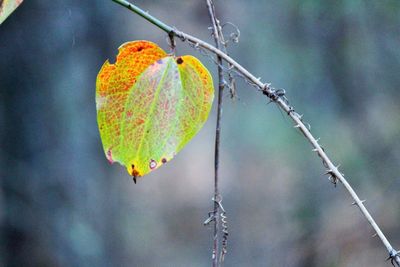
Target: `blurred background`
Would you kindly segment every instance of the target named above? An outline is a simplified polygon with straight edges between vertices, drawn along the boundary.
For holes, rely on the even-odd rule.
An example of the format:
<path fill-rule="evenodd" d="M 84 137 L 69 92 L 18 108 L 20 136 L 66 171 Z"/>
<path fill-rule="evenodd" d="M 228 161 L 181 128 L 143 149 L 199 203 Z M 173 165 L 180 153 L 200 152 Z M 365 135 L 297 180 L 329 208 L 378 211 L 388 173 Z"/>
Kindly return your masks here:
<path fill-rule="evenodd" d="M 205 127 L 174 160 L 134 184 L 123 166 L 109 164 L 104 155 L 96 123 L 95 94 L 95 77 L 106 59 L 114 60 L 119 45 L 130 40 L 151 40 L 167 50 L 166 34 L 140 17 L 111 1 L 68 1 L 26 0 L 0 27 L 0 225 L 1 229 L 0 266 L 211 266 L 212 228 L 202 225 L 212 207 L 215 106 Z M 286 0 L 258 1 L 218 0 L 215 5 L 221 21 L 235 23 L 241 31 L 240 43 L 228 47 L 232 56 L 250 71 L 277 88 L 284 88 L 291 103 L 312 127 L 312 131 L 352 184 L 395 248 L 400 249 L 400 179 L 399 175 L 400 147 L 400 2 L 396 0 L 370 1 L 353 0 L 325 1 L 310 0 L 304 1 Z M 221 191 L 229 222 L 229 243 L 225 266 L 391 266 L 385 260 L 387 252 L 361 214 L 340 184 L 335 188 L 323 174 L 324 168 L 308 143 L 279 109 L 240 78 L 237 82 L 238 99 L 232 100 L 225 92 L 222 128 Z M 209 17 L 204 1 L 142 1 L 134 3 L 170 25 L 211 42 Z M 216 68 L 209 59 L 178 40 L 178 54 L 193 54 L 201 59 L 215 76 Z"/>

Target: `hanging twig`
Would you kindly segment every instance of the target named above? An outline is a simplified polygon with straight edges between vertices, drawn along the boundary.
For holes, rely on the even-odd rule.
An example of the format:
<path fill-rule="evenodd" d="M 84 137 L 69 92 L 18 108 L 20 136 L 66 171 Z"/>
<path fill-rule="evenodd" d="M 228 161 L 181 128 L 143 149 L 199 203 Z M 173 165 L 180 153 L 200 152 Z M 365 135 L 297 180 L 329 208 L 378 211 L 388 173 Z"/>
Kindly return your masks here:
<path fill-rule="evenodd" d="M 226 252 L 226 246 L 222 247 L 221 254 L 219 247 L 219 241 L 220 235 L 219 230 L 220 226 L 219 211 L 222 199 L 219 192 L 218 181 L 219 183 L 219 160 L 220 144 L 221 122 L 222 114 L 223 96 L 223 92 L 225 85 L 224 76 L 224 72 L 222 66 L 223 62 L 221 57 L 217 55 L 218 83 L 217 115 L 216 124 L 215 147 L 214 175 L 214 208 L 213 212 L 214 220 L 213 246 L 212 261 L 212 266 L 216 267 L 221 265 L 223 260 L 223 256 Z M 222 34 L 220 23 L 216 17 L 215 11 L 215 7 L 212 0 L 206 0 L 208 11 L 212 25 L 212 34 L 217 48 L 225 47 L 224 44 L 224 38 Z"/>
<path fill-rule="evenodd" d="M 299 129 L 311 144 L 314 152 L 316 152 L 321 159 L 323 164 L 327 169 L 326 173 L 334 183 L 340 181 L 353 199 L 363 215 L 372 227 L 385 247 L 389 254 L 388 260 L 394 265 L 400 266 L 400 252 L 395 250 L 387 239 L 354 190 L 345 178 L 344 176 L 332 162 L 323 149 L 319 144 L 317 140 L 311 133 L 305 124 L 303 123 L 302 118 L 294 109 L 289 103 L 286 97 L 283 97 L 281 93 L 276 90 L 268 83 L 263 83 L 246 69 L 222 51 L 215 47 L 199 39 L 169 26 L 150 15 L 134 5 L 124 0 L 111 0 L 127 8 L 143 17 L 169 34 L 172 33 L 183 41 L 187 41 L 195 46 L 199 46 L 213 53 L 221 58 L 226 62 L 231 65 L 242 75 L 265 95 L 278 105 L 292 120 L 295 126 L 294 127 Z"/>
<path fill-rule="evenodd" d="M 213 214 L 214 218 L 213 244 L 212 259 L 212 266 L 215 267 L 219 266 L 219 220 L 219 215 L 218 217 L 219 210 L 218 201 L 220 197 L 219 189 L 218 185 L 219 181 L 219 160 L 220 140 L 221 124 L 222 110 L 223 98 L 224 80 L 222 66 L 222 59 L 219 55 L 217 58 L 218 66 L 217 64 L 218 76 L 218 88 L 217 111 L 215 141 L 214 169 L 214 198 L 213 196 L 214 204 Z M 217 48 L 220 49 L 220 43 L 218 27 L 217 23 L 215 16 L 212 0 L 206 0 L 207 5 L 212 25 L 214 40 Z"/>

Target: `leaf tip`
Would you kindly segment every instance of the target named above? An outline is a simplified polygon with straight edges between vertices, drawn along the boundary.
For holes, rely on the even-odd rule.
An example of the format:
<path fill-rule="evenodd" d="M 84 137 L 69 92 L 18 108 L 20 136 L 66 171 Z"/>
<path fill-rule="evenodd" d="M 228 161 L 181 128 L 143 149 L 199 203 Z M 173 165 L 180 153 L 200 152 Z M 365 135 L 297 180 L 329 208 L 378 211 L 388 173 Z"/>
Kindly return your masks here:
<path fill-rule="evenodd" d="M 141 177 L 142 176 L 137 169 L 136 169 L 134 164 L 130 164 L 132 165 L 128 165 L 127 170 L 129 174 L 133 177 L 134 177 L 134 179 L 135 181 L 137 177 Z"/>

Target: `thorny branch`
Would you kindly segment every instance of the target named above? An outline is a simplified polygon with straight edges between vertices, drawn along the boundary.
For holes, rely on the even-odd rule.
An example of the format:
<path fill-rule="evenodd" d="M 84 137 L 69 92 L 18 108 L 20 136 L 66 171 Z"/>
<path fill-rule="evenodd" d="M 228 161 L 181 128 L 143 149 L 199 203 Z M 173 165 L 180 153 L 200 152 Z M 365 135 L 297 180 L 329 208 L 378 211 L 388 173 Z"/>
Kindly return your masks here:
<path fill-rule="evenodd" d="M 225 53 L 219 49 L 195 37 L 180 31 L 165 24 L 142 10 L 136 6 L 124 0 L 111 0 L 117 3 L 136 13 L 169 34 L 173 34 L 184 42 L 186 41 L 196 47 L 201 47 L 213 53 L 218 56 L 233 67 L 239 73 L 250 83 L 280 107 L 292 120 L 295 126 L 305 137 L 311 143 L 314 152 L 316 152 L 321 159 L 324 166 L 327 168 L 326 173 L 330 178 L 333 183 L 341 182 L 344 187 L 353 199 L 356 206 L 358 206 L 362 214 L 370 224 L 385 247 L 389 254 L 388 260 L 400 267 L 400 251 L 396 251 L 392 246 L 364 205 L 354 190 L 337 167 L 332 162 L 323 149 L 319 144 L 317 139 L 313 136 L 300 116 L 289 103 L 288 99 L 283 95 L 281 90 L 277 90 L 272 87 L 270 83 L 264 83 L 252 74 L 246 69 Z"/>

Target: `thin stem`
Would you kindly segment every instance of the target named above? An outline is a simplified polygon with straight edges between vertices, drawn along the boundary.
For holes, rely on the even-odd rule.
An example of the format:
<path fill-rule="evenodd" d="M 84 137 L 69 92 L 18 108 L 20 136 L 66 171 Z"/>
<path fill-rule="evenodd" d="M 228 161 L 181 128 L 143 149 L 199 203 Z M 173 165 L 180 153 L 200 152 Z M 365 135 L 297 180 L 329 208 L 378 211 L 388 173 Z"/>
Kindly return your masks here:
<path fill-rule="evenodd" d="M 293 107 L 288 104 L 288 100 L 277 93 L 277 91 L 268 84 L 263 83 L 246 69 L 225 53 L 219 49 L 195 37 L 172 28 L 157 20 L 134 5 L 122 0 L 113 0 L 140 15 L 168 33 L 172 32 L 175 36 L 179 37 L 182 41 L 187 41 L 197 46 L 199 46 L 213 53 L 231 65 L 244 77 L 273 101 L 277 103 L 279 107 L 287 113 L 294 123 L 295 127 L 299 129 L 304 135 L 306 139 L 310 142 L 314 149 L 313 149 L 319 156 L 322 159 L 324 166 L 328 168 L 327 173 L 337 180 L 341 182 L 359 208 L 362 214 L 372 227 L 383 244 L 386 248 L 389 254 L 391 260 L 400 266 L 400 257 L 399 252 L 394 249 L 381 230 L 360 199 L 351 186 L 347 181 L 344 176 L 332 162 L 317 141 L 303 122 L 300 115 L 294 111 Z"/>
<path fill-rule="evenodd" d="M 171 27 L 162 22 L 156 18 L 152 16 L 135 5 L 130 3 L 130 2 L 123 0 L 111 0 L 114 1 L 114 2 L 119 4 L 122 6 L 127 8 L 140 16 L 144 18 L 161 29 L 168 33 L 170 33 L 174 31 L 175 30 Z"/>
<path fill-rule="evenodd" d="M 220 261 L 219 260 L 219 222 L 220 224 L 219 215 L 219 206 L 218 202 L 220 197 L 218 184 L 219 180 L 219 160 L 220 142 L 221 124 L 222 112 L 223 96 L 224 82 L 222 64 L 222 58 L 219 56 L 217 56 L 218 80 L 218 89 L 217 112 L 215 141 L 214 175 L 214 208 L 213 212 L 214 216 L 214 222 L 213 245 L 212 266 L 215 267 L 219 266 Z M 212 0 L 206 0 L 210 18 L 212 24 L 214 40 L 217 48 L 220 49 L 221 43 L 218 27 L 219 27 L 218 22 L 215 16 L 215 12 Z"/>

